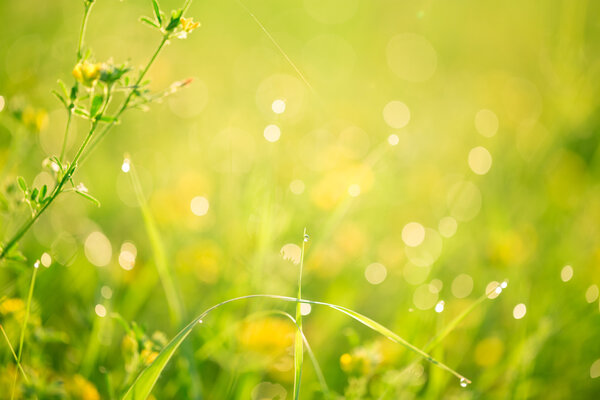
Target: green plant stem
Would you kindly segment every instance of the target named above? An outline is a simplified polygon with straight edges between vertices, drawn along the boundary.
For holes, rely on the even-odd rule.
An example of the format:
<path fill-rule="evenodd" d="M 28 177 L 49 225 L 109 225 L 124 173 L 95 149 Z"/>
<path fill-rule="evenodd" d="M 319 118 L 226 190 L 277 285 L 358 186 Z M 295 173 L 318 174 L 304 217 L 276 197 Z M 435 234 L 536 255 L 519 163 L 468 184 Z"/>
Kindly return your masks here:
<path fill-rule="evenodd" d="M 11 352 L 16 363 L 18 368 L 22 374 L 26 382 L 29 382 L 27 375 L 23 369 L 21 364 L 9 339 L 8 336 L 5 331 L 3 325 L 0 324 L 0 330 L 1 330 Z"/>
<path fill-rule="evenodd" d="M 92 136 L 97 126 L 98 122 L 96 120 L 93 124 L 84 141 L 79 148 L 77 153 L 66 172 L 53 190 L 48 200 L 33 216 L 32 218 L 25 222 L 17 232 L 13 236 L 2 249 L 0 253 L 0 260 L 2 260 L 14 246 L 24 235 L 29 230 L 33 224 L 45 211 L 61 192 L 64 185 L 70 180 L 76 169 L 78 160 L 89 143 Z"/>
<path fill-rule="evenodd" d="M 20 363 L 21 362 L 22 352 L 24 344 L 24 340 L 27 328 L 28 321 L 30 313 L 31 303 L 39 264 L 33 267 L 34 268 L 31 280 L 27 299 L 26 308 L 26 312 L 24 318 L 23 325 L 20 336 L 19 345 L 17 352 L 17 362 Z M 18 375 L 15 375 L 15 377 L 12 390 L 11 399 L 15 398 L 14 397 Z"/>
<path fill-rule="evenodd" d="M 84 14 L 81 27 L 78 41 L 77 54 L 77 62 L 81 61 L 83 57 L 82 53 L 82 49 L 84 41 L 85 31 L 86 31 L 88 18 L 92 7 L 94 3 L 85 1 L 84 5 L 85 9 L 84 10 Z"/>
<path fill-rule="evenodd" d="M 68 108 L 67 113 L 68 111 L 68 117 L 65 130 L 64 136 L 59 159 L 62 164 L 64 157 L 67 145 L 68 137 L 69 130 L 72 118 L 72 110 Z"/>
<path fill-rule="evenodd" d="M 108 132 L 115 124 L 120 116 L 127 108 L 131 100 L 136 89 L 138 88 L 149 69 L 152 65 L 170 37 L 168 35 L 164 35 L 159 45 L 136 81 L 125 99 L 115 115 L 113 120 L 99 133 L 92 143 L 84 159 L 86 159 L 97 146 L 99 142 L 103 139 Z"/>
<path fill-rule="evenodd" d="M 76 155 L 71 163 L 67 172 L 57 185 L 46 203 L 34 214 L 32 218 L 25 222 L 21 227 L 6 244 L 2 249 L 0 253 L 0 260 L 4 259 L 8 253 L 30 228 L 33 224 L 55 199 L 61 192 L 62 187 L 72 176 L 77 168 L 77 164 L 89 144 L 94 132 L 98 125 L 98 120 L 95 120 L 90 130 L 81 146 L 80 146 Z M 94 148 L 106 133 L 110 130 L 122 113 L 126 110 L 134 92 L 141 82 L 147 72 L 168 40 L 168 36 L 165 35 L 148 63 L 140 75 L 138 79 L 115 116 L 115 119 L 106 126 L 99 134 L 95 141 L 90 144 L 90 151 Z M 104 109 L 106 108 L 108 103 L 106 101 Z"/>
<path fill-rule="evenodd" d="M 320 384 L 325 398 L 329 398 L 329 389 L 322 371 L 314 353 L 306 337 L 292 316 L 286 312 L 277 310 L 269 312 L 276 315 L 281 315 L 291 320 L 291 322 L 296 326 L 297 332 L 301 334 L 303 342 L 305 346 L 315 370 L 315 373 Z"/>

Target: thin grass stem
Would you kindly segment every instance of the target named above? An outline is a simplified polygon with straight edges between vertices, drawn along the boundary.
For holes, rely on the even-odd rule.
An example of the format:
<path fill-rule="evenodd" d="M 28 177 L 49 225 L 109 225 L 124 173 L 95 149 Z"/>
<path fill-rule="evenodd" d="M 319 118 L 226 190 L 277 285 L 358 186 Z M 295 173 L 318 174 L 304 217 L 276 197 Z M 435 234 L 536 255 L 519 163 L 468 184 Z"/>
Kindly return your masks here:
<path fill-rule="evenodd" d="M 304 336 L 302 330 L 302 322 L 301 303 L 297 301 L 296 308 L 295 324 L 297 325 L 298 329 L 295 336 L 294 357 L 294 362 L 295 370 L 294 381 L 293 398 L 296 400 L 300 399 L 299 398 L 303 361 L 303 342 L 302 337 Z M 305 228 L 303 233 L 300 265 L 298 279 L 298 291 L 297 298 L 302 299 L 302 277 L 305 248 L 305 244 L 308 240 L 308 236 Z"/>
<path fill-rule="evenodd" d="M 21 364 L 9 339 L 4 329 L 3 325 L 0 324 L 0 330 L 1 330 L 4 337 L 12 354 L 18 368 L 22 374 L 26 382 L 29 382 L 29 379 L 27 375 L 23 369 Z"/>
<path fill-rule="evenodd" d="M 20 363 L 21 361 L 24 342 L 28 322 L 29 318 L 31 305 L 35 283 L 38 269 L 39 265 L 38 261 L 34 266 L 33 272 L 30 284 L 26 305 L 26 310 L 24 318 L 23 325 L 21 332 L 19 341 L 19 345 L 17 353 L 17 362 Z M 11 400 L 14 398 L 16 387 L 18 375 L 15 376 L 12 389 Z"/>

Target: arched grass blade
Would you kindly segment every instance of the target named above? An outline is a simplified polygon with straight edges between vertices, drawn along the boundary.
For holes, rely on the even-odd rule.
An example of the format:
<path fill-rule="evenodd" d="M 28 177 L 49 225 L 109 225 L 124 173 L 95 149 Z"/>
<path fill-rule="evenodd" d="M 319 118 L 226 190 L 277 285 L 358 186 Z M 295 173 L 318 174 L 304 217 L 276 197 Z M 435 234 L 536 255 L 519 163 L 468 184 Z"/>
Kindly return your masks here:
<path fill-rule="evenodd" d="M 172 356 L 184 340 L 198 323 L 202 323 L 203 318 L 207 316 L 212 311 L 224 305 L 229 303 L 252 298 L 268 298 L 297 303 L 298 302 L 326 306 L 343 313 L 347 315 L 391 340 L 404 346 L 420 355 L 433 364 L 449 372 L 467 384 L 472 382 L 471 381 L 443 363 L 437 360 L 419 348 L 411 344 L 389 329 L 365 316 L 350 309 L 340 306 L 328 303 L 275 295 L 257 294 L 233 298 L 222 302 L 206 310 L 178 333 L 165 347 L 153 363 L 143 370 L 124 396 L 122 400 L 146 400 L 161 373 Z"/>

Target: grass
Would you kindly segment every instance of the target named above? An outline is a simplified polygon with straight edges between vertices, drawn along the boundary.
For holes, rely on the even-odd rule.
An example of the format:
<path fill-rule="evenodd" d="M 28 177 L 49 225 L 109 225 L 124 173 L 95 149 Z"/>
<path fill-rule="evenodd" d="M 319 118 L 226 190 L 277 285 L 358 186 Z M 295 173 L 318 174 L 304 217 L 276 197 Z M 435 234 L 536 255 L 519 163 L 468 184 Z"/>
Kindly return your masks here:
<path fill-rule="evenodd" d="M 600 169 L 596 94 L 600 88 L 597 58 L 600 33 L 594 26 L 598 4 L 552 0 L 543 6 L 513 1 L 498 3 L 442 3 L 302 1 L 297 3 L 232 1 L 207 3 L 175 0 L 124 2 L 80 0 L 77 8 L 65 0 L 47 4 L 0 2 L 7 23 L 0 27 L 0 257 L 0 393 L 19 399 L 327 399 L 370 400 L 454 398 L 465 399 L 593 398 L 600 390 L 597 253 L 600 245 L 598 180 Z M 37 258 L 45 268 L 31 268 Z M 510 286 L 493 282 L 505 277 Z M 186 16 L 192 12 L 203 26 Z"/>

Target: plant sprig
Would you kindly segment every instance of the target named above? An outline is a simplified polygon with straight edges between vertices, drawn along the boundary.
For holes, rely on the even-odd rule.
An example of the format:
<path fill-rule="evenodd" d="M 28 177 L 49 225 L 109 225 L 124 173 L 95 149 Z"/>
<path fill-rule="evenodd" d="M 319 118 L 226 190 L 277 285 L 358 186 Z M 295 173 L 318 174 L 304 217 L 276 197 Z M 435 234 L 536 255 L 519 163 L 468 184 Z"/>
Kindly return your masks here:
<path fill-rule="evenodd" d="M 131 68 L 127 64 L 116 65 L 111 61 L 103 63 L 94 63 L 89 60 L 90 52 L 84 53 L 84 41 L 87 24 L 94 0 L 84 0 L 84 13 L 77 48 L 77 62 L 72 72 L 75 82 L 69 90 L 63 81 L 58 81 L 60 90 L 51 91 L 66 109 L 68 116 L 60 156 L 54 156 L 44 161 L 41 165 L 50 167 L 54 174 L 55 182 L 52 189 L 45 185 L 39 188 L 29 187 L 23 178 L 18 177 L 18 184 L 24 195 L 23 201 L 30 205 L 31 215 L 4 245 L 0 247 L 0 261 L 14 255 L 13 248 L 29 230 L 36 221 L 61 193 L 73 191 L 99 206 L 99 201 L 89 193 L 83 184 L 76 186 L 72 179 L 84 155 L 88 155 L 99 143 L 112 127 L 118 123 L 122 114 L 129 109 L 139 107 L 160 99 L 187 85 L 175 82 L 168 90 L 152 95 L 146 87 L 145 76 L 163 48 L 172 37 L 185 38 L 192 31 L 198 27 L 199 23 L 183 17 L 190 5 L 192 0 L 186 0 L 183 7 L 172 11 L 170 19 L 165 19 L 157 0 L 152 1 L 155 23 L 162 36 L 161 41 L 144 68 L 140 72 L 133 84 L 129 84 Z M 89 130 L 71 161 L 67 163 L 65 159 L 69 130 L 73 114 L 90 121 Z M 125 98 L 114 114 L 107 115 L 115 91 L 126 91 Z M 98 129 L 101 124 L 105 127 Z M 86 99 L 90 104 L 85 104 Z"/>

